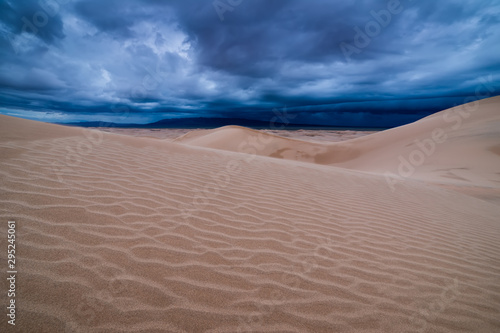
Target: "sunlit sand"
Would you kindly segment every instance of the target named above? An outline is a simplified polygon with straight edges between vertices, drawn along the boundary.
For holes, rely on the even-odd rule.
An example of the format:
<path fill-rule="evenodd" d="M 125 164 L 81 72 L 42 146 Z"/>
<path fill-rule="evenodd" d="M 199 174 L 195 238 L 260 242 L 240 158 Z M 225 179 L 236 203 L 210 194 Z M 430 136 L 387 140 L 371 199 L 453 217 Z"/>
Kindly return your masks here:
<path fill-rule="evenodd" d="M 14 332 L 495 332 L 500 330 L 500 96 L 438 113 L 406 126 L 338 142 L 311 142 L 233 126 L 187 133 L 175 139 L 139 137 L 0 116 L 0 143 L 1 247 L 6 249 L 7 220 L 17 221 L 18 279 L 17 283 L 18 325 L 9 329 Z M 2 262 L 7 262 L 6 251 L 1 252 Z M 5 328 L 7 317 L 3 314 L 0 321 Z"/>

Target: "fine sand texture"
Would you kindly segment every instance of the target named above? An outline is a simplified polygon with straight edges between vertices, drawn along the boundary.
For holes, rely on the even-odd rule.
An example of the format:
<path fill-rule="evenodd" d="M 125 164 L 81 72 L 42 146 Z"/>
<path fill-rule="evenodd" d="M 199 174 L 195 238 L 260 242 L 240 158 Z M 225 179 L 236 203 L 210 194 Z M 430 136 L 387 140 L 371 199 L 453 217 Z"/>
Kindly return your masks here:
<path fill-rule="evenodd" d="M 462 105 L 437 113 L 411 124 L 341 142 L 324 143 L 320 142 L 308 142 L 280 137 L 254 130 L 236 126 L 227 126 L 219 129 L 190 132 L 173 141 L 196 146 L 213 148 L 312 163 L 330 165 L 383 175 L 392 190 L 402 181 L 414 179 L 441 185 L 500 204 L 500 96 Z"/>
<path fill-rule="evenodd" d="M 261 132 L 277 135 L 277 136 L 298 139 L 305 141 L 320 142 L 333 142 L 344 141 L 375 133 L 378 131 L 369 131 L 365 130 L 361 131 L 355 130 L 334 130 L 316 129 L 314 130 L 308 129 L 288 130 L 276 129 L 262 129 Z M 199 129 L 173 128 L 129 128 L 107 127 L 92 128 L 106 132 L 141 137 L 146 137 L 162 139 L 169 141 L 173 141 L 179 137 L 188 133 L 192 132 L 200 134 L 203 130 Z"/>
<path fill-rule="evenodd" d="M 500 332 L 500 206 L 496 198 L 500 185 L 500 98 L 496 97 L 444 111 L 406 126 L 338 143 L 307 142 L 236 127 L 189 133 L 173 142 L 60 126 L 0 115 L 0 255 L 2 268 L 0 332 L 431 332 Z M 16 326 L 7 324 L 7 223 L 16 220 Z"/>

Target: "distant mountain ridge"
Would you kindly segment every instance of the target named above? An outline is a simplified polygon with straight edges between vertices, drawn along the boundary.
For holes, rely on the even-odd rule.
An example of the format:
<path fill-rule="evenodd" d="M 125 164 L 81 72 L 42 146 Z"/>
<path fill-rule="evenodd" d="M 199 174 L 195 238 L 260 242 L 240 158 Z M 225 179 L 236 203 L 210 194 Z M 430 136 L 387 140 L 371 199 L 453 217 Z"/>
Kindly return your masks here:
<path fill-rule="evenodd" d="M 58 123 L 62 125 L 86 127 L 105 127 L 128 128 L 216 128 L 231 125 L 235 125 L 253 128 L 268 129 L 288 129 L 311 128 L 322 128 L 326 127 L 321 125 L 301 124 L 293 124 L 289 123 L 264 121 L 238 118 L 210 118 L 196 117 L 198 118 L 164 119 L 156 122 L 145 124 L 124 124 L 109 122 L 97 122 L 99 121 L 86 122 Z M 325 126 L 331 128 L 344 128 L 341 126 Z"/>

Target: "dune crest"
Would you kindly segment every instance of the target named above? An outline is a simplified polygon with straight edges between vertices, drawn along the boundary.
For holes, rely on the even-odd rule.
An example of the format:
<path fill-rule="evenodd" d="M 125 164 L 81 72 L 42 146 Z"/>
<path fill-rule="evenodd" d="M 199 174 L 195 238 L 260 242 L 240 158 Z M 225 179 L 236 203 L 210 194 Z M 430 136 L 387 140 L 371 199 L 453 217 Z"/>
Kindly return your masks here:
<path fill-rule="evenodd" d="M 242 127 L 230 126 L 212 130 L 191 132 L 176 140 L 176 142 L 190 145 L 292 160 L 334 166 L 385 175 L 389 183 L 396 184 L 403 180 L 413 179 L 442 185 L 494 202 L 500 203 L 500 112 L 500 96 L 469 103 L 439 112 L 410 124 L 348 141 L 329 143 L 314 143 L 275 136 Z M 477 187 L 486 188 L 481 194 Z"/>
<path fill-rule="evenodd" d="M 232 127 L 206 132 L 205 139 L 193 133 L 173 143 L 149 138 L 137 138 L 0 116 L 0 247 L 7 249 L 7 220 L 17 221 L 18 278 L 17 283 L 18 322 L 8 330 L 14 332 L 432 332 L 491 332 L 500 331 L 500 206 L 414 179 L 442 176 L 432 165 L 442 168 L 455 160 L 441 160 L 438 156 L 452 157 L 451 147 L 462 145 L 472 151 L 484 146 L 474 157 L 498 156 L 494 129 L 498 98 L 480 102 L 477 113 L 490 119 L 487 123 L 472 116 L 439 147 L 412 177 L 403 177 L 392 189 L 384 174 L 386 166 L 397 165 L 397 156 L 411 151 L 415 138 L 424 140 L 441 118 L 439 114 L 412 125 L 337 145 L 312 145 Z M 473 159 L 468 167 L 494 183 L 487 166 Z M 233 152 L 244 141 L 247 154 Z M 368 162 L 369 146 L 379 150 Z M 0 317 L 0 327 L 7 327 L 5 314 Z M 6 263 L 6 251 L 1 251 L 0 259 Z M 279 152 L 281 159 L 268 158 Z"/>

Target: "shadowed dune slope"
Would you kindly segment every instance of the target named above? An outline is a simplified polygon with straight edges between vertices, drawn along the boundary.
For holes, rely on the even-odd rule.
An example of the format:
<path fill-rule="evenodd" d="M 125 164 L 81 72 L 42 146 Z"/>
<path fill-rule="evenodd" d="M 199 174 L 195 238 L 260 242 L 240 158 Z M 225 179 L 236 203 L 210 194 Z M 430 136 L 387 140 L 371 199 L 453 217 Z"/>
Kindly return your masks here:
<path fill-rule="evenodd" d="M 194 146 L 210 148 L 256 155 L 308 162 L 316 162 L 315 157 L 326 151 L 326 145 L 319 143 L 315 143 L 282 137 L 239 126 L 225 126 L 220 128 L 208 130 L 198 130 L 190 132 L 174 140 L 174 142 Z"/>
<path fill-rule="evenodd" d="M 447 184 L 480 186 L 500 189 L 500 96 L 466 104 L 431 115 L 414 123 L 344 142 L 324 144 L 306 142 L 273 136 L 246 128 L 231 126 L 213 130 L 188 133 L 176 141 L 185 144 L 286 159 L 330 165 L 364 171 L 397 176 L 401 178 L 411 178 Z"/>
<path fill-rule="evenodd" d="M 7 326 L 5 312 L 0 318 L 0 330 L 12 332 L 398 332 L 500 332 L 500 206 L 420 182 L 404 180 L 393 190 L 380 175 L 316 164 L 238 153 L 66 127 L 0 116 L 0 248 L 7 249 L 7 220 L 16 220 L 17 318 L 16 327 Z M 6 251 L 0 251 L 0 261 L 7 263 Z M 5 278 L 2 291 L 8 287 Z"/>

